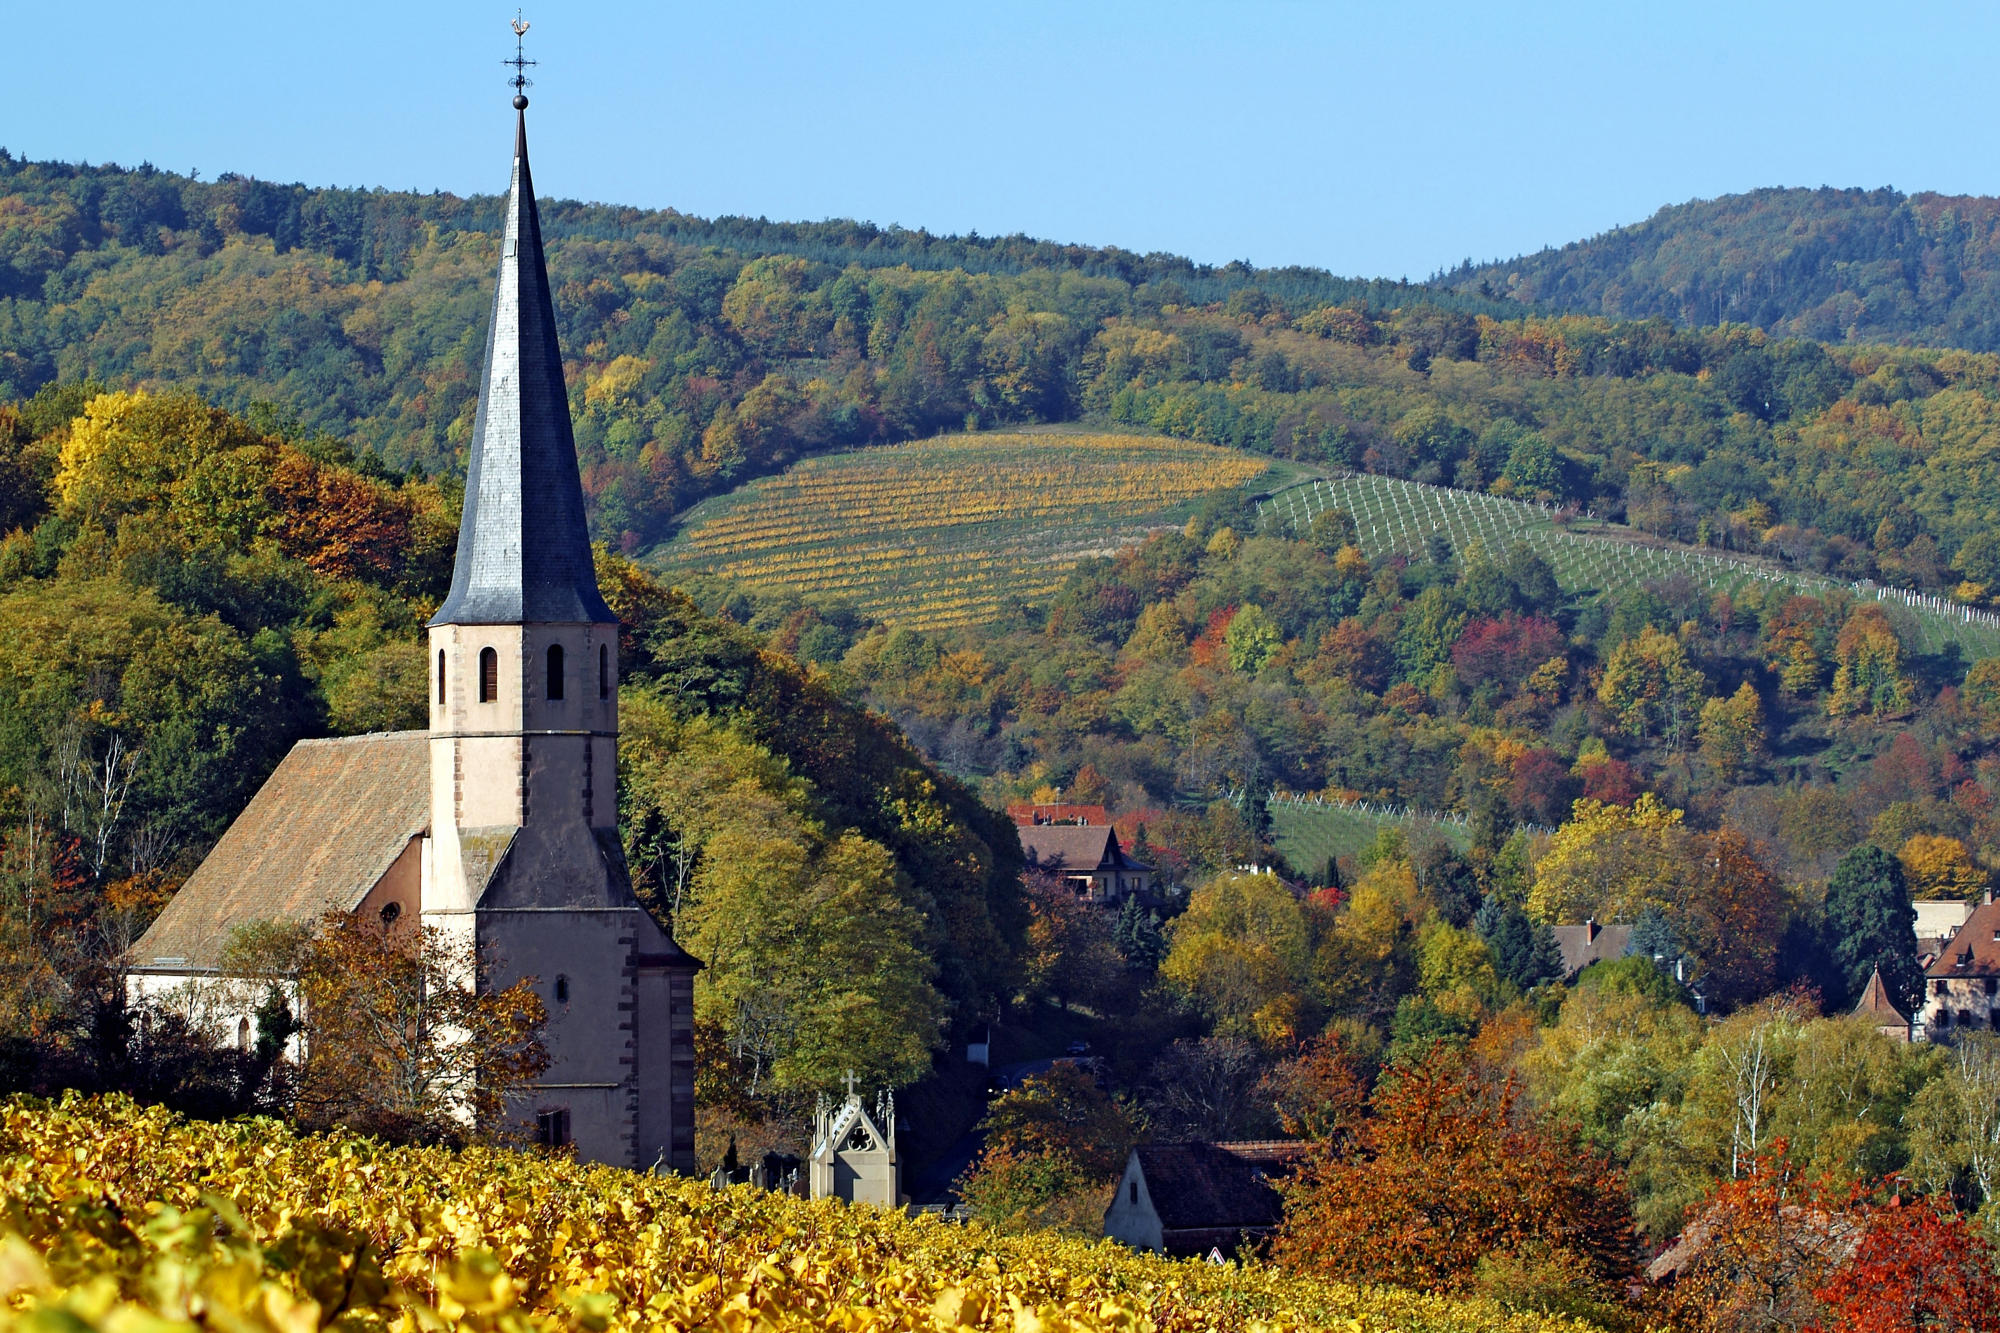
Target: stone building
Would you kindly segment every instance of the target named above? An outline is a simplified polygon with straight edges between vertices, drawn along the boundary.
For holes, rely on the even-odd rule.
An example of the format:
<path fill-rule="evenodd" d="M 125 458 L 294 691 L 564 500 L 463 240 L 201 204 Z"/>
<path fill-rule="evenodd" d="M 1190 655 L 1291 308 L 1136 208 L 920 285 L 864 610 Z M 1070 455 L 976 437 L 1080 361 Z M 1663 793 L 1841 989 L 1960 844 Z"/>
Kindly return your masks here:
<path fill-rule="evenodd" d="M 1871 1020 L 1879 1033 L 1895 1041 L 1908 1043 L 1912 1038 L 1912 1023 L 1889 996 L 1878 967 L 1873 970 L 1853 1013 Z"/>
<path fill-rule="evenodd" d="M 887 1208 L 903 1207 L 899 1159 L 897 1155 L 894 1098 L 890 1092 L 880 1095 L 872 1115 L 853 1088 L 851 1075 L 847 1095 L 838 1104 L 823 1100 L 817 1110 L 808 1165 L 810 1198 L 837 1198 L 850 1203 L 868 1203 Z"/>
<path fill-rule="evenodd" d="M 428 628 L 429 730 L 300 743 L 132 952 L 134 995 L 155 1000 L 205 984 L 228 991 L 222 949 L 234 933 L 257 920 L 313 922 L 329 909 L 415 919 L 476 945 L 486 962 L 481 984 L 499 988 L 531 976 L 548 1007 L 549 1070 L 507 1112 L 552 1145 L 572 1145 L 580 1159 L 641 1168 L 693 1169 L 692 979 L 698 966 L 634 898 L 616 828 L 617 622 L 597 586 L 526 142 L 525 98 L 519 98 L 513 163 L 452 587 Z"/>
<path fill-rule="evenodd" d="M 1916 1035 L 1921 1039 L 1946 1039 L 1958 1031 L 1994 1031 L 1996 1013 L 2000 1013 L 2000 905 L 1989 899 L 1973 909 L 1960 928 L 1942 944 L 1941 951 L 1925 970 L 1925 1000 L 1915 1019 Z"/>
<path fill-rule="evenodd" d="M 1017 834 L 1029 866 L 1055 870 L 1076 889 L 1078 896 L 1102 905 L 1115 906 L 1132 896 L 1150 899 L 1156 891 L 1156 870 L 1126 855 L 1112 826 L 1045 823 L 1016 825 Z"/>
<path fill-rule="evenodd" d="M 1282 1200 L 1276 1183 L 1300 1164 L 1308 1148 L 1297 1141 L 1275 1140 L 1214 1143 L 1148 1144 L 1133 1148 L 1104 1217 L 1103 1234 L 1132 1248 L 1183 1257 L 1203 1255 L 1214 1249 L 1231 1256 L 1242 1244 L 1262 1241 L 1274 1231 L 1282 1218 Z"/>

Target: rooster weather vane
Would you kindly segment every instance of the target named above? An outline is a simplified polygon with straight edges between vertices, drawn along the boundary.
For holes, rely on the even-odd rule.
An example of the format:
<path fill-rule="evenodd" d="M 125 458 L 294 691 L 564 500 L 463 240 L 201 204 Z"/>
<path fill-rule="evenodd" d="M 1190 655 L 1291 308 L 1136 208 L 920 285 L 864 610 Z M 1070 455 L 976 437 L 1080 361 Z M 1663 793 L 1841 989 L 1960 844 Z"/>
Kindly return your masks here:
<path fill-rule="evenodd" d="M 503 65 L 511 66 L 516 72 L 510 82 L 516 92 L 513 104 L 517 110 L 525 109 L 529 102 L 525 95 L 525 88 L 532 85 L 532 81 L 525 76 L 525 69 L 539 63 L 525 58 L 523 54 L 523 39 L 531 25 L 521 17 L 521 11 L 517 10 L 517 16 L 510 26 L 517 39 L 517 50 L 514 58 L 502 61 Z"/>

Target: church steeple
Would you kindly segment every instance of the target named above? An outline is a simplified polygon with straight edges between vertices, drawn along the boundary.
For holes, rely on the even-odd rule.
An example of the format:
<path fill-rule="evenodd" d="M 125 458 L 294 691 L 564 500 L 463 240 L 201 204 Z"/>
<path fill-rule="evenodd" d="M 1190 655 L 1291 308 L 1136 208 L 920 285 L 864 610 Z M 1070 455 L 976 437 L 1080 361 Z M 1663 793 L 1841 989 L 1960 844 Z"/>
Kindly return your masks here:
<path fill-rule="evenodd" d="M 597 587 L 529 161 L 525 123 L 526 96 L 516 96 L 517 128 L 500 263 L 472 440 L 459 543 L 450 594 L 430 624 L 616 623 Z"/>

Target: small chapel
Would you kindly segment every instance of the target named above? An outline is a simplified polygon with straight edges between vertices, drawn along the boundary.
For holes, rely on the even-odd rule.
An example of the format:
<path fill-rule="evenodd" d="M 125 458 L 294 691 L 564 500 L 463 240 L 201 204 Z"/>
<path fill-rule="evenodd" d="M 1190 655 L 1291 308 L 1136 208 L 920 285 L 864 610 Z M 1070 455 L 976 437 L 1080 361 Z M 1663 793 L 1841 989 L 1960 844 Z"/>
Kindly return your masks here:
<path fill-rule="evenodd" d="M 224 980 L 223 949 L 236 932 L 261 921 L 313 923 L 330 910 L 417 921 L 477 945 L 492 988 L 533 977 L 550 1016 L 542 1035 L 552 1063 L 507 1114 L 548 1146 L 569 1146 L 579 1159 L 645 1170 L 694 1171 L 692 985 L 698 965 L 634 897 L 617 829 L 618 623 L 597 586 L 527 146 L 526 100 L 517 86 L 513 164 L 452 584 L 427 630 L 428 730 L 300 741 L 130 953 L 134 1000 Z M 253 1021 L 247 1011 L 215 1020 L 247 1046 Z"/>

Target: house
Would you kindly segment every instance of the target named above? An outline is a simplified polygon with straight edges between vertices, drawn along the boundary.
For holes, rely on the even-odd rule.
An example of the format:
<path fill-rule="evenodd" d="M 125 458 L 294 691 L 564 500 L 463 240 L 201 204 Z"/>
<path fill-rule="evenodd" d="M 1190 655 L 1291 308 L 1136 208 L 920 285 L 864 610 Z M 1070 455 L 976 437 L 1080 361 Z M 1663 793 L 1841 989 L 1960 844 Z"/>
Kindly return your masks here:
<path fill-rule="evenodd" d="M 1896 1041 L 1908 1043 L 1912 1038 L 1912 1023 L 1890 999 L 1878 968 L 1873 971 L 1861 997 L 1852 1012 L 1872 1020 L 1878 1032 Z"/>
<path fill-rule="evenodd" d="M 1075 888 L 1079 896 L 1099 904 L 1116 906 L 1132 895 L 1150 899 L 1157 885 L 1155 869 L 1126 855 L 1113 828 L 1108 825 L 1038 824 L 1017 826 L 1017 833 L 1029 867 L 1057 871 Z"/>
<path fill-rule="evenodd" d="M 1298 1167 L 1309 1147 L 1301 1142 L 1280 1140 L 1215 1143 L 1152 1144 L 1134 1147 L 1104 1218 L 1104 1235 L 1133 1248 L 1177 1256 L 1202 1255 L 1216 1248 L 1226 1254 L 1270 1236 L 1282 1218 L 1282 1200 L 1276 1183 Z"/>
<path fill-rule="evenodd" d="M 816 1112 L 812 1146 L 808 1161 L 811 1198 L 837 1198 L 850 1203 L 868 1203 L 887 1208 L 903 1207 L 896 1141 L 894 1094 L 882 1093 L 872 1115 L 862 1102 L 850 1073 L 846 1098 L 836 1105 L 823 1098 Z"/>
<path fill-rule="evenodd" d="M 1915 1035 L 1920 1040 L 1946 1038 L 1958 1031 L 1994 1030 L 1996 1013 L 2000 1013 L 2000 904 L 1993 903 L 1990 892 L 1986 901 L 1971 910 L 1962 926 L 1942 946 L 1941 951 L 1925 970 L 1925 997 L 1915 1021 Z"/>
<path fill-rule="evenodd" d="M 1111 822 L 1105 806 L 1092 804 L 1046 803 L 1016 803 L 1006 806 L 1006 814 L 1016 825 L 1065 824 L 1106 825 Z"/>
<path fill-rule="evenodd" d="M 1965 924 L 1975 905 L 1968 901 L 1956 899 L 1918 900 L 1912 903 L 1915 914 L 1914 931 L 1917 941 L 1918 956 L 1926 967 L 1942 953 L 1945 945 Z"/>
<path fill-rule="evenodd" d="M 507 1105 L 507 1119 L 589 1162 L 693 1171 L 692 960 L 634 897 L 617 830 L 617 622 L 597 586 L 526 142 L 524 97 L 518 97 L 513 160 L 452 585 L 427 630 L 428 729 L 298 744 L 130 954 L 132 995 L 162 1005 L 181 995 L 242 992 L 285 979 L 231 977 L 224 946 L 247 925 L 262 921 L 313 924 L 329 909 L 430 928 L 480 951 L 483 984 L 498 989 L 530 979 L 547 1005 L 548 1070 Z M 248 1042 L 250 1014 L 211 1016 L 220 1033 Z"/>
<path fill-rule="evenodd" d="M 1565 980 L 1572 979 L 1593 963 L 1619 959 L 1628 953 L 1633 926 L 1623 923 L 1601 924 L 1591 918 L 1581 924 L 1553 926 L 1552 930 L 1562 957 Z"/>

